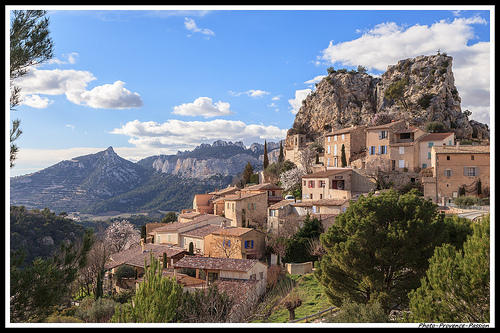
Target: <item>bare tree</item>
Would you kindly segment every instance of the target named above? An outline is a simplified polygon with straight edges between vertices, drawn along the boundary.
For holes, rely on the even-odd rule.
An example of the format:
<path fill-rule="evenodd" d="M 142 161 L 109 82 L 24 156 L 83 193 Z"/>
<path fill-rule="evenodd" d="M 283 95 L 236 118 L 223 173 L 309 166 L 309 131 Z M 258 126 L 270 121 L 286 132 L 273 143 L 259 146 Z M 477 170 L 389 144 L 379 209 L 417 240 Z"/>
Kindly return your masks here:
<path fill-rule="evenodd" d="M 391 171 L 391 162 L 389 159 L 380 157 L 381 156 L 376 156 L 370 158 L 366 164 L 366 168 L 367 177 L 375 181 L 378 190 L 388 188 Z"/>
<path fill-rule="evenodd" d="M 234 237 L 232 237 L 227 229 L 223 229 L 219 235 L 214 235 L 212 243 L 211 242 L 212 250 L 214 251 L 213 255 L 228 258 L 234 258 L 238 256 L 241 252 L 241 243 Z"/>
<path fill-rule="evenodd" d="M 134 228 L 134 227 L 130 222 L 125 220 L 115 222 L 106 229 L 105 234 L 105 241 L 110 245 L 110 249 L 111 253 L 119 252 L 127 249 L 132 245 L 140 242 L 140 232 Z"/>

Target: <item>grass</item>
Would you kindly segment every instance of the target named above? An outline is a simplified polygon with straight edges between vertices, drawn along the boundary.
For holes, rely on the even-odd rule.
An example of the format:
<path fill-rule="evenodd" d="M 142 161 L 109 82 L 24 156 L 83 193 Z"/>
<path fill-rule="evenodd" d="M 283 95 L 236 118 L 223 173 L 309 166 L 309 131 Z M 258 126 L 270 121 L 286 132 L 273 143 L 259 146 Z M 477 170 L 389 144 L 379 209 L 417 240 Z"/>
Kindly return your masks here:
<path fill-rule="evenodd" d="M 295 318 L 298 319 L 318 312 L 326 309 L 332 306 L 323 291 L 322 287 L 316 279 L 313 273 L 311 273 L 304 275 L 288 275 L 286 276 L 298 283 L 293 290 L 302 298 L 302 304 L 295 311 Z M 289 311 L 281 305 L 278 305 L 269 318 L 269 322 L 274 323 L 287 323 L 289 320 Z M 312 320 L 317 318 L 315 316 Z"/>

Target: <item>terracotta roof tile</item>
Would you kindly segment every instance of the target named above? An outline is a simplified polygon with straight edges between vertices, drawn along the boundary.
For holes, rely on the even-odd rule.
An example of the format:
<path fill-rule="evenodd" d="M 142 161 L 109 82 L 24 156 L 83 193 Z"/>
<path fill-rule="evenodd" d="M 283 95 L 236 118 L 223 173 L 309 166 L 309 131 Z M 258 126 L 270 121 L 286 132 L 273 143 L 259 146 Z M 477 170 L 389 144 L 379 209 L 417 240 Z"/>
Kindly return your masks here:
<path fill-rule="evenodd" d="M 254 265 L 258 263 L 258 260 L 246 259 L 220 258 L 210 257 L 185 256 L 180 260 L 173 264 L 173 268 L 180 268 L 203 269 L 214 270 L 237 271 L 241 271 L 245 272 L 251 269 Z"/>

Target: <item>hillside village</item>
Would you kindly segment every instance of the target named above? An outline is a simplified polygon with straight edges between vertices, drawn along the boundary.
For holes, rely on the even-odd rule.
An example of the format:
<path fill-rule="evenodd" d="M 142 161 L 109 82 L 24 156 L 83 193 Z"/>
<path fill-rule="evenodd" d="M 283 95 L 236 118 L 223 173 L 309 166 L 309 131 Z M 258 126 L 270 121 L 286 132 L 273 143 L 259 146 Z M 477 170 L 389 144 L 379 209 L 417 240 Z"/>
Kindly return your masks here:
<path fill-rule="evenodd" d="M 105 290 L 115 293 L 128 288 L 134 288 L 140 283 L 152 253 L 163 262 L 163 275 L 173 277 L 186 290 L 195 290 L 217 283 L 220 289 L 238 298 L 240 306 L 251 306 L 266 291 L 268 268 L 281 263 L 275 254 L 267 255 L 266 248 L 269 235 L 293 234 L 306 217 L 317 217 L 326 231 L 336 218 L 362 195 L 377 195 L 387 184 L 400 189 L 405 186 L 420 188 L 424 197 L 439 205 L 441 212 L 458 214 L 464 212 L 453 205 L 453 200 L 466 194 L 488 196 L 490 184 L 489 145 L 461 145 L 453 132 L 431 133 L 410 126 L 404 121 L 394 121 L 375 126 L 354 126 L 332 131 L 324 135 L 323 152 L 315 154 L 313 142 L 306 142 L 306 135 L 294 134 L 285 141 L 284 156 L 304 171 L 300 179 L 301 197 L 287 194 L 283 187 L 267 181 L 264 171 L 260 175 L 260 182 L 240 188 L 233 186 L 194 196 L 192 208 L 183 210 L 173 223 L 148 223 L 140 245 L 112 255 L 106 266 Z M 113 277 L 117 268 L 127 264 L 137 270 L 137 278 L 118 285 Z M 312 262 L 302 263 L 288 263 L 284 266 L 289 273 L 304 274 L 313 270 Z M 237 312 L 233 312 L 233 320 L 238 321 Z M 470 218 L 483 215 L 484 210 Z"/>

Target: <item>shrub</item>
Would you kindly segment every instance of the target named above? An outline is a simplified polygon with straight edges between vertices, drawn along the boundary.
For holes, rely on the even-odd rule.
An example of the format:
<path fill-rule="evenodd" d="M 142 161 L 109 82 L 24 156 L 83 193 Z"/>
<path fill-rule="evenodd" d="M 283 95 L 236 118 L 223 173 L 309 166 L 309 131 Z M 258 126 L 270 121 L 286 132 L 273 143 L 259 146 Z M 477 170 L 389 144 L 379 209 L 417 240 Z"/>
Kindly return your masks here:
<path fill-rule="evenodd" d="M 469 206 L 477 205 L 480 199 L 475 196 L 469 195 L 464 195 L 466 196 L 461 196 L 459 197 L 454 199 L 454 203 L 458 206 L 462 208 Z"/>

